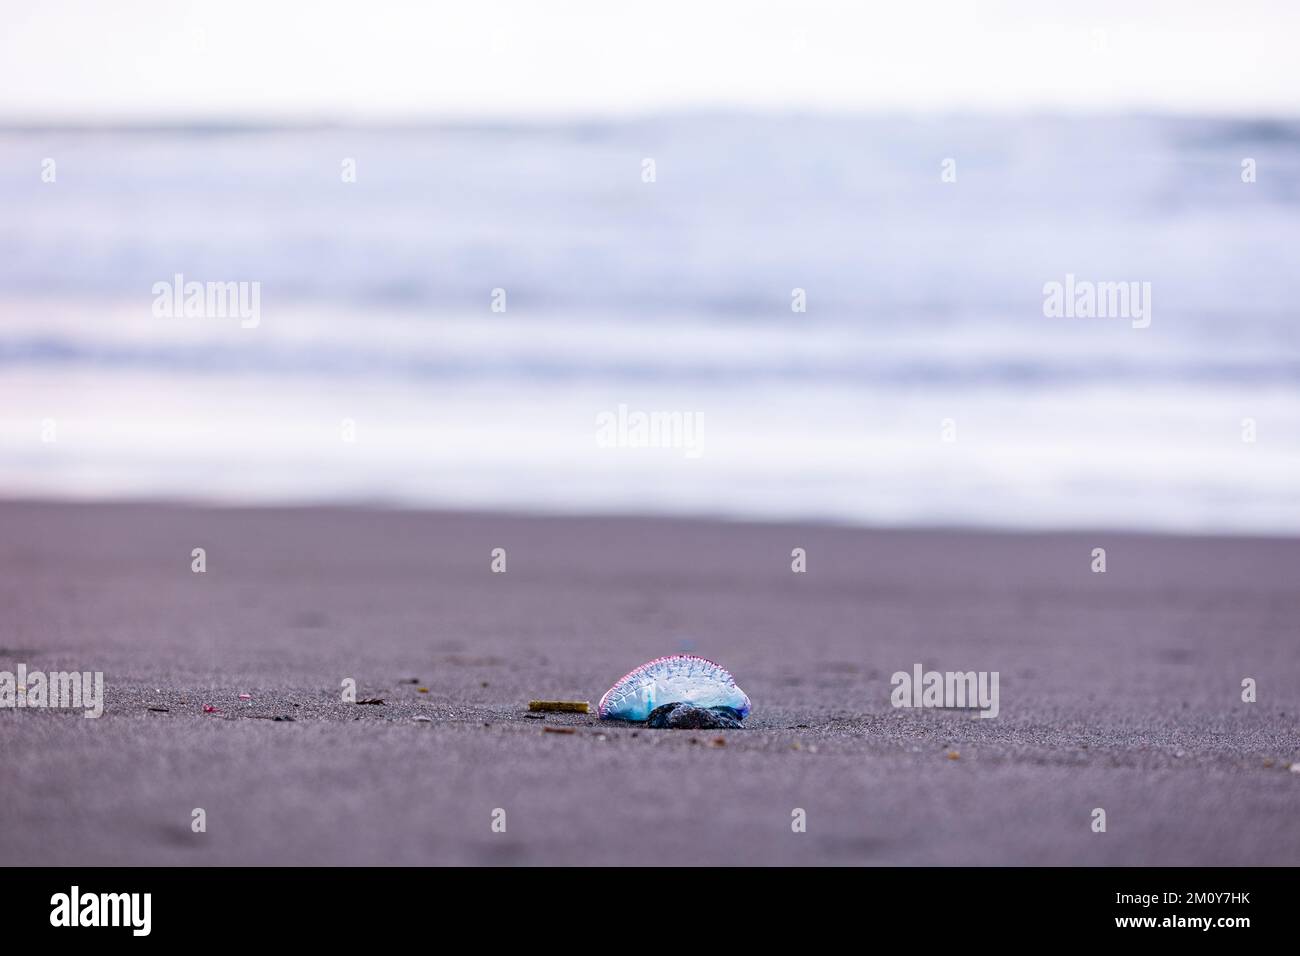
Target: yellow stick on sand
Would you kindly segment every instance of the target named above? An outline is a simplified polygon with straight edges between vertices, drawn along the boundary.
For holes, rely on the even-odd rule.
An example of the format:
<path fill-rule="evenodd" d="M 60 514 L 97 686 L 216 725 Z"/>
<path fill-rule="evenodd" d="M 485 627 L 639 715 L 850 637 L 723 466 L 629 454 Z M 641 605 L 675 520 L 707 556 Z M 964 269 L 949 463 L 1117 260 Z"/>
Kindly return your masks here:
<path fill-rule="evenodd" d="M 585 713 L 590 713 L 589 701 L 562 701 L 530 700 L 529 705 L 529 711 L 551 711 Z"/>

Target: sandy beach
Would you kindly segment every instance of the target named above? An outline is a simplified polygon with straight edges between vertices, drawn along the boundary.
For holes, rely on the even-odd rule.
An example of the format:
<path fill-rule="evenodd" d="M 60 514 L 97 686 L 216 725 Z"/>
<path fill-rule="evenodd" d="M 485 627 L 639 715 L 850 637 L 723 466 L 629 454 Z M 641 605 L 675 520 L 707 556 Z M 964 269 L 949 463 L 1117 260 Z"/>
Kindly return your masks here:
<path fill-rule="evenodd" d="M 1300 541 L 1288 539 L 873 530 L 662 519 L 550 517 L 331 509 L 227 509 L 154 504 L 86 504 L 0 503 L 0 669 L 104 671 L 106 712 L 98 720 L 59 710 L 0 711 L 0 864 L 1297 864 L 1300 859 L 1300 692 Z M 685 649 L 726 665 L 755 705 L 743 731 L 650 731 L 571 714 L 529 715 L 529 698 L 597 699 L 614 680 L 644 660 Z M 923 667 L 1000 672 L 1001 703 L 996 720 L 965 711 L 892 708 L 890 674 Z M 339 695 L 344 678 L 383 704 L 344 704 Z M 807 550 L 807 574 L 791 573 L 791 549 Z M 1258 680 L 1258 702 L 1241 701 L 1242 678 Z M 490 571 L 492 549 L 506 549 L 507 573 Z M 1107 549 L 1107 573 L 1090 571 L 1096 547 Z M 193 548 L 206 549 L 206 572 L 191 571 Z M 206 833 L 191 832 L 193 809 L 206 811 Z M 1093 833 L 1091 812 L 1106 810 L 1107 832 Z M 806 811 L 806 833 L 791 832 L 794 808 Z M 506 833 L 491 830 L 495 809 L 505 809 Z"/>

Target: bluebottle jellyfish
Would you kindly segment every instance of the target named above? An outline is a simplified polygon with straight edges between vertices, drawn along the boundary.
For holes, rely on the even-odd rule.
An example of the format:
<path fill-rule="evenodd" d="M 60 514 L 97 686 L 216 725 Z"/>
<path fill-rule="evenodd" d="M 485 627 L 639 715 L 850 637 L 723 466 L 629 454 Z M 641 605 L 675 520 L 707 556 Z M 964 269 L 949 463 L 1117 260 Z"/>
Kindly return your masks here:
<path fill-rule="evenodd" d="M 696 729 L 739 728 L 750 711 L 750 701 L 729 672 L 712 661 L 691 654 L 681 654 L 655 659 L 634 669 L 614 684 L 600 700 L 598 710 L 599 718 L 643 722 L 653 728 L 685 728 Z"/>

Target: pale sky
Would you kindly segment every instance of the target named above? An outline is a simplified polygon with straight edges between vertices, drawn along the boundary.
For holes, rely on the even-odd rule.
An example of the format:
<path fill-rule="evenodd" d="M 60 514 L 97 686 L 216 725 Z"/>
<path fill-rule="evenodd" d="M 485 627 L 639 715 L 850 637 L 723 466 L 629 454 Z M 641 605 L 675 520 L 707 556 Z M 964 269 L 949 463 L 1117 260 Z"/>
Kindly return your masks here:
<path fill-rule="evenodd" d="M 604 116 L 687 108 L 855 110 L 1147 110 L 1293 116 L 1300 112 L 1300 4 L 1291 0 L 1185 0 L 1181 2 L 1008 0 L 873 3 L 765 0 L 465 0 L 459 3 L 319 0 L 305 4 L 266 0 L 0 0 L 0 121 L 64 121 L 230 118 L 319 119 Z"/>

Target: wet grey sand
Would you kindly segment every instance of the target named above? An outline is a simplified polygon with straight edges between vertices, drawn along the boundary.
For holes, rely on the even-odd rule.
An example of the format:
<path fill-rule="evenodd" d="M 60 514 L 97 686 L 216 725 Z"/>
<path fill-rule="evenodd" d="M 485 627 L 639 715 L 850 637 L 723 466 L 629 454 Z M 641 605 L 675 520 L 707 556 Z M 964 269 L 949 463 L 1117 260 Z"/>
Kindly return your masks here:
<path fill-rule="evenodd" d="M 655 519 L 528 517 L 334 509 L 224 509 L 173 506 L 0 503 L 0 669 L 103 670 L 107 704 L 100 720 L 55 710 L 0 711 L 0 864 L 1300 864 L 1300 695 L 1300 542 L 1294 540 L 847 529 Z M 652 730 L 603 724 L 592 715 L 527 712 L 530 698 L 596 700 L 633 665 L 683 649 L 726 665 L 755 705 L 743 731 Z M 967 711 L 893 709 L 889 675 L 919 662 L 927 669 L 1000 672 L 1000 716 L 990 720 Z M 344 677 L 380 704 L 344 704 L 339 697 Z M 506 548 L 507 573 L 490 572 L 491 549 Z M 1258 702 L 1241 702 L 1242 678 L 1258 680 Z M 790 572 L 794 547 L 807 549 L 807 574 Z M 1107 548 L 1107 573 L 1090 572 L 1094 547 Z M 207 573 L 190 570 L 195 547 L 206 548 Z M 1106 810 L 1107 833 L 1091 832 L 1092 810 Z M 206 811 L 206 833 L 191 832 L 193 809 Z M 806 833 L 791 832 L 794 809 L 806 811 Z M 495 809 L 505 810 L 506 832 L 492 832 Z"/>

